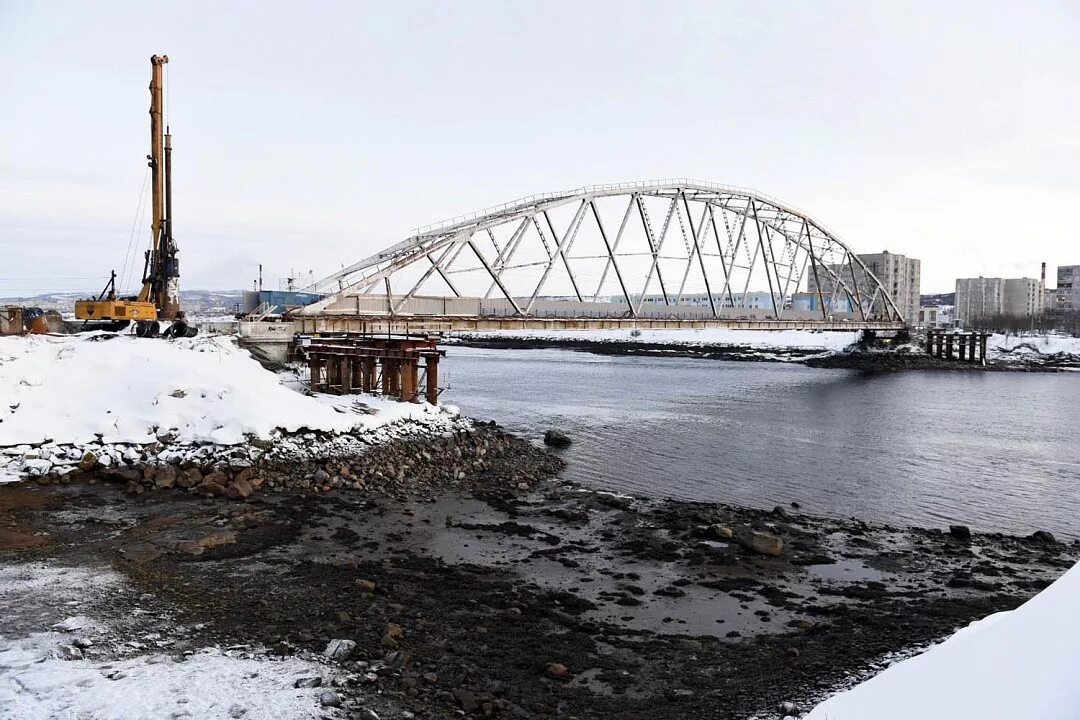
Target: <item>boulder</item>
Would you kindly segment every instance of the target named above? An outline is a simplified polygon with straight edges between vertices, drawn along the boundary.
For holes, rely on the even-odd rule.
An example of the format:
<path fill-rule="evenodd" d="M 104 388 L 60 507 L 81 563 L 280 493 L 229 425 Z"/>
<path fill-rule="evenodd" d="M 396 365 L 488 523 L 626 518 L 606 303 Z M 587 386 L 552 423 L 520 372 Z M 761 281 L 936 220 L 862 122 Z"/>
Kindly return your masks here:
<path fill-rule="evenodd" d="M 217 530 L 192 541 L 181 543 L 178 547 L 179 550 L 188 554 L 195 555 L 200 555 L 208 549 L 224 545 L 235 544 L 238 534 L 235 530 Z"/>
<path fill-rule="evenodd" d="M 155 487 L 162 488 L 170 488 L 177 484 L 178 478 L 178 474 L 176 468 L 170 465 L 163 465 L 158 468 L 156 474 L 152 477 Z"/>
<path fill-rule="evenodd" d="M 961 525 L 949 525 L 949 534 L 952 538 L 963 541 L 971 540 L 971 531 L 967 526 Z"/>
<path fill-rule="evenodd" d="M 572 443 L 572 440 L 564 433 L 555 429 L 550 429 L 544 433 L 544 443 L 549 446 L 559 448 L 569 447 Z"/>
<path fill-rule="evenodd" d="M 352 655 L 357 645 L 354 641 L 346 639 L 333 639 L 328 644 L 323 654 L 326 657 L 333 660 L 346 660 Z"/>
<path fill-rule="evenodd" d="M 547 674 L 552 677 L 562 679 L 569 676 L 569 670 L 564 664 L 556 662 L 549 662 L 546 668 Z"/>
<path fill-rule="evenodd" d="M 86 473 L 91 470 L 98 464 L 98 457 L 92 452 L 87 451 L 83 456 L 78 465 L 79 469 Z"/>
<path fill-rule="evenodd" d="M 59 659 L 68 660 L 81 660 L 84 656 L 82 650 L 72 645 L 63 644 L 58 646 L 56 652 Z"/>
<path fill-rule="evenodd" d="M 226 496 L 232 499 L 244 499 L 248 497 L 253 493 L 254 489 L 249 481 L 241 479 L 234 479 L 225 489 Z"/>
<path fill-rule="evenodd" d="M 189 488 L 198 486 L 202 482 L 203 477 L 200 471 L 196 468 L 189 468 L 177 474 L 176 481 L 176 485 L 182 488 Z"/>
<path fill-rule="evenodd" d="M 734 538 L 739 544 L 755 553 L 772 556 L 779 556 L 783 554 L 784 543 L 782 539 L 770 534 L 753 530 L 747 527 L 742 527 L 734 530 Z"/>
<path fill-rule="evenodd" d="M 479 704 L 476 699 L 474 694 L 470 691 L 464 688 L 455 688 L 452 694 L 463 712 L 468 713 L 473 713 L 479 708 Z"/>
<path fill-rule="evenodd" d="M 1033 541 L 1045 544 L 1057 544 L 1057 541 L 1054 535 L 1048 531 L 1040 530 L 1033 533 L 1028 538 Z"/>
<path fill-rule="evenodd" d="M 225 495 L 228 482 L 228 476 L 219 471 L 213 471 L 203 477 L 198 486 L 199 491 L 205 494 L 216 495 Z"/>
<path fill-rule="evenodd" d="M 386 629 L 382 638 L 381 643 L 384 647 L 391 649 L 397 648 L 404 634 L 403 630 L 400 625 L 393 623 L 388 623 Z"/>
<path fill-rule="evenodd" d="M 719 539 L 731 539 L 733 536 L 733 532 L 731 528 L 719 523 L 706 526 L 706 535 Z"/>
<path fill-rule="evenodd" d="M 376 582 L 366 579 L 358 578 L 354 581 L 356 585 L 361 592 L 368 593 L 374 593 L 376 586 Z"/>

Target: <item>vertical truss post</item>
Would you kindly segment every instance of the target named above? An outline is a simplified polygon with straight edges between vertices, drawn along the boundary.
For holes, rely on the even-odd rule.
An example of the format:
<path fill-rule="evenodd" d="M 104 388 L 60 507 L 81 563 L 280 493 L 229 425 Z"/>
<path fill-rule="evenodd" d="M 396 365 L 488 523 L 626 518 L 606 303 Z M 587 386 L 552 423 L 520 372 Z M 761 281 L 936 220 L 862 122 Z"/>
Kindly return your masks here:
<path fill-rule="evenodd" d="M 822 313 L 823 320 L 828 322 L 828 314 L 826 310 L 821 289 L 820 281 L 815 253 L 811 236 L 808 225 L 804 219 L 803 227 L 806 232 L 813 274 L 815 281 L 815 288 L 817 292 L 818 298 Z"/>
<path fill-rule="evenodd" d="M 559 243 L 554 254 L 552 254 L 525 310 L 526 314 L 530 313 L 555 263 L 556 258 L 563 253 L 568 245 L 576 235 L 585 211 L 587 200 L 582 200 L 563 238 Z"/>
<path fill-rule="evenodd" d="M 765 272 L 769 287 L 770 295 L 774 311 L 774 319 L 779 319 L 779 312 L 777 309 L 776 300 L 769 265 L 769 260 L 764 249 L 764 243 L 761 231 L 761 221 L 759 220 L 755 201 L 751 200 L 751 205 L 759 246 L 765 266 Z"/>
<path fill-rule="evenodd" d="M 499 277 L 491 268 L 483 256 L 476 247 L 471 238 L 466 242 L 486 270 L 503 293 L 518 315 L 523 315 L 522 311 L 515 300 L 504 286 Z"/>
<path fill-rule="evenodd" d="M 737 241 L 734 246 L 732 253 L 732 261 L 730 270 L 725 259 L 723 249 L 718 232 L 712 203 L 710 201 L 709 206 L 710 221 L 717 244 L 719 254 L 724 275 L 724 287 L 721 293 L 722 297 L 726 292 L 731 308 L 735 307 L 733 296 L 730 285 L 730 273 L 734 268 L 734 260 L 737 253 L 739 244 L 742 238 L 742 228 L 745 224 L 745 214 L 743 217 L 742 225 Z M 727 211 L 721 206 L 721 212 L 723 213 Z M 725 227 L 727 231 L 726 216 L 725 216 Z"/>
<path fill-rule="evenodd" d="M 709 205 L 707 201 L 705 202 L 701 217 L 696 229 L 693 222 L 687 198 L 685 192 L 682 193 L 683 202 L 686 212 L 687 221 L 690 225 L 690 231 L 693 244 L 693 250 L 697 255 L 712 313 L 714 318 L 718 317 L 718 313 L 713 296 L 702 254 L 698 236 L 701 228 L 705 227 L 706 215 L 709 210 Z M 680 296 L 682 291 L 680 288 Z"/>
<path fill-rule="evenodd" d="M 573 239 L 567 244 L 565 250 L 560 243 L 558 253 L 562 260 L 565 268 L 571 281 L 572 287 L 579 303 L 584 300 L 583 299 L 579 290 L 575 275 L 566 255 L 566 250 L 572 245 Z M 546 222 L 554 237 L 559 237 L 554 228 L 548 212 L 544 209 L 543 213 Z M 574 235 L 576 238 L 576 230 Z"/>
<path fill-rule="evenodd" d="M 632 303 L 624 282 L 615 257 L 614 251 L 620 241 L 628 219 L 633 200 L 628 206 L 615 241 L 615 248 L 609 242 L 594 200 L 590 199 L 589 203 L 602 239 L 608 254 L 608 259 L 592 301 L 596 302 L 601 291 L 609 267 L 614 267 L 616 276 L 623 294 L 631 313 L 635 315 Z"/>
<path fill-rule="evenodd" d="M 530 217 L 526 215 L 523 219 L 502 252 L 496 258 L 492 266 L 495 273 L 495 278 L 501 279 L 505 266 L 511 259 L 522 239 L 526 229 L 531 221 Z M 493 281 L 482 298 L 487 300 L 497 286 L 497 283 L 493 277 Z"/>
<path fill-rule="evenodd" d="M 861 320 L 866 321 L 866 314 L 861 299 L 861 294 L 858 282 L 855 275 L 854 266 L 855 259 L 853 253 L 846 249 L 846 259 L 853 283 L 856 302 L 858 306 Z"/>
<path fill-rule="evenodd" d="M 648 215 L 641 198 L 640 193 L 637 197 L 637 204 L 652 256 L 652 262 L 638 303 L 637 314 L 640 310 L 648 290 L 654 272 L 655 272 L 665 301 L 665 305 L 671 305 L 658 263 L 660 249 L 667 232 L 675 205 L 675 199 L 671 201 L 659 241 L 654 237 Z"/>

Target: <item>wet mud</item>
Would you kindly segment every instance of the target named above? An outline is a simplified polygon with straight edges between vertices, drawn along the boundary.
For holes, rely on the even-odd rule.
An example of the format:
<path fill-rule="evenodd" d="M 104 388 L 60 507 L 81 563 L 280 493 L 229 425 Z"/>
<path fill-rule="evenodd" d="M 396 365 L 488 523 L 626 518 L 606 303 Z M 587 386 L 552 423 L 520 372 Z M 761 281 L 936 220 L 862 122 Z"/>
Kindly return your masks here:
<path fill-rule="evenodd" d="M 596 493 L 550 480 L 527 492 L 512 492 L 514 478 L 391 496 L 345 489 L 316 493 L 269 493 L 233 502 L 170 490 L 132 496 L 113 484 L 89 484 L 90 477 L 69 484 L 0 486 L 0 529 L 40 541 L 0 543 L 0 563 L 16 564 L 45 559 L 54 564 L 113 568 L 128 579 L 132 591 L 118 593 L 100 610 L 129 617 L 133 603 L 156 610 L 139 616 L 142 629 L 167 637 L 173 652 L 210 645 L 263 647 L 272 655 L 322 651 L 334 638 L 355 641 L 355 652 L 340 661 L 344 710 L 327 710 L 328 716 L 397 717 L 735 718 L 776 716 L 778 703 L 816 697 L 884 656 L 935 641 L 977 618 L 1019 605 L 1073 564 L 1080 549 L 1043 536 L 1027 538 L 902 528 L 807 516 L 788 506 L 769 511 L 709 504 L 646 500 Z M 744 532 L 759 532 L 784 541 L 779 555 L 760 554 L 736 539 Z"/>

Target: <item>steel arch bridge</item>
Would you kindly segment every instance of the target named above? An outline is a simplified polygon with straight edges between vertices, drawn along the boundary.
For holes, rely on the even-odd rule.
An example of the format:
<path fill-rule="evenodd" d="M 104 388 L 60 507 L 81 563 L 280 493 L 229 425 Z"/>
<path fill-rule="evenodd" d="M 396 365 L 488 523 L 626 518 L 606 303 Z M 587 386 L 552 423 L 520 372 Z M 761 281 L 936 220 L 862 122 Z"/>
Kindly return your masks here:
<path fill-rule="evenodd" d="M 685 179 L 655 181 L 590 186 L 564 192 L 535 195 L 415 230 L 408 239 L 326 277 L 308 289 L 327 296 L 293 314 L 308 329 L 349 329 L 349 320 L 395 321 L 446 329 L 477 329 L 495 327 L 699 327 L 711 325 L 770 328 L 789 327 L 899 330 L 906 321 L 887 289 L 848 246 L 811 215 L 754 190 Z"/>

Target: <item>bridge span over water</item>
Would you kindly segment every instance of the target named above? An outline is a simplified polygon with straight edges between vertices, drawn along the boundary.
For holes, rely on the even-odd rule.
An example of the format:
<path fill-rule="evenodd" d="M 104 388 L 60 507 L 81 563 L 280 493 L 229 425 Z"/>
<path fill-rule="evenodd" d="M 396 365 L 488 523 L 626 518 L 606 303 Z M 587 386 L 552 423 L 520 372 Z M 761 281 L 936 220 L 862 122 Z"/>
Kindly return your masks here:
<path fill-rule="evenodd" d="M 900 330 L 906 321 L 887 289 L 848 246 L 811 215 L 754 190 L 684 179 L 593 186 L 527 197 L 415 230 L 407 239 L 328 276 L 310 288 L 326 298 L 290 314 L 305 332 L 334 331 L 655 328 L 731 327 L 749 329 Z"/>

